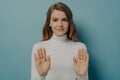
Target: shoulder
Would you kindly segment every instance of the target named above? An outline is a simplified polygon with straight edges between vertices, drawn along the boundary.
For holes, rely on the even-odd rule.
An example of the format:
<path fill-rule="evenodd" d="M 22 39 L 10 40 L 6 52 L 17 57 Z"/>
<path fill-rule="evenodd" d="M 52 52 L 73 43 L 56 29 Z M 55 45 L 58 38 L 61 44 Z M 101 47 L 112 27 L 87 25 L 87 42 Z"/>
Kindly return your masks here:
<path fill-rule="evenodd" d="M 71 40 L 66 41 L 72 45 L 70 46 L 74 46 L 76 48 L 83 48 L 87 50 L 86 44 L 82 42 L 78 41 L 74 42 Z"/>
<path fill-rule="evenodd" d="M 36 43 L 32 46 L 34 47 L 41 46 L 45 44 L 47 42 L 45 41 L 41 41 Z"/>
<path fill-rule="evenodd" d="M 74 42 L 75 46 L 79 48 L 83 48 L 87 50 L 87 48 L 85 44 L 86 43 L 80 42 Z"/>
<path fill-rule="evenodd" d="M 35 43 L 33 46 L 33 51 L 36 51 L 38 48 L 43 47 L 47 44 L 47 41 L 42 41 Z"/>

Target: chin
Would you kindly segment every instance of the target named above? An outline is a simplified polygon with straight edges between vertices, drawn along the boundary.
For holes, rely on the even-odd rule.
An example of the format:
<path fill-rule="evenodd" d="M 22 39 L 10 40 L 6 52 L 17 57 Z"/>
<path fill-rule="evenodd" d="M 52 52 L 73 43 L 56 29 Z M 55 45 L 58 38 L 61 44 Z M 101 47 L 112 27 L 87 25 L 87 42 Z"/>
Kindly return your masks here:
<path fill-rule="evenodd" d="M 66 35 L 64 34 L 55 34 L 60 37 Z"/>

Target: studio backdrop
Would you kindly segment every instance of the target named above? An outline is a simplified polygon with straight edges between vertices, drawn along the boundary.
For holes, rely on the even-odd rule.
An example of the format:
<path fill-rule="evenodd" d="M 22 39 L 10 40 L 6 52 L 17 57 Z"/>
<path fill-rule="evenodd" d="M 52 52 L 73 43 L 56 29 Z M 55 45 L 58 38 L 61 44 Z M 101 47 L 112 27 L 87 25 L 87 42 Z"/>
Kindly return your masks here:
<path fill-rule="evenodd" d="M 31 72 L 31 56 L 32 48 L 35 43 L 40 41 L 42 36 L 42 30 L 46 17 L 46 13 L 49 7 L 53 4 L 60 1 L 63 2 L 69 6 L 73 13 L 73 18 L 77 28 L 79 41 L 84 42 L 86 45 L 90 56 L 89 67 L 89 79 L 92 80 L 120 80 L 120 69 L 119 71 L 120 65 L 119 59 L 120 55 L 120 4 L 120 0 L 0 0 L 0 80 L 30 80 Z"/>

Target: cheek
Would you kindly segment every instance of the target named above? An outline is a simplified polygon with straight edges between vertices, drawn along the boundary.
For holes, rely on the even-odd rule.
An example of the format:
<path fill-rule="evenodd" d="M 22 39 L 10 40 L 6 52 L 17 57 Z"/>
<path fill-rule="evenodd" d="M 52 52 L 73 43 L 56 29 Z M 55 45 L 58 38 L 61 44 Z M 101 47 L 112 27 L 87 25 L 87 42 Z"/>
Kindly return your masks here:
<path fill-rule="evenodd" d="M 65 23 L 65 26 L 68 26 L 68 23 Z"/>
<path fill-rule="evenodd" d="M 64 25 L 69 26 L 69 22 L 65 22 L 67 23 Z"/>
<path fill-rule="evenodd" d="M 66 29 L 66 33 L 68 31 L 69 27 L 67 27 Z"/>
<path fill-rule="evenodd" d="M 67 23 L 64 25 L 66 30 L 68 30 L 69 26 L 69 24 Z"/>
<path fill-rule="evenodd" d="M 51 28 L 54 33 L 56 28 L 56 27 L 52 25 Z"/>
<path fill-rule="evenodd" d="M 51 25 L 54 29 L 57 25 L 57 23 L 51 22 Z"/>

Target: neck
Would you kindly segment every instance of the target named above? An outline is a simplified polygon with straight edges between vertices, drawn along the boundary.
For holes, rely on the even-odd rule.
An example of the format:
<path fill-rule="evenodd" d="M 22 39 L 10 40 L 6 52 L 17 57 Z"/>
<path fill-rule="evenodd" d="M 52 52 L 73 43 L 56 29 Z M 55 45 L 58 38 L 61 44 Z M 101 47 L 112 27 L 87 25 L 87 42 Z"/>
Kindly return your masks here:
<path fill-rule="evenodd" d="M 52 38 L 51 36 L 51 40 L 62 41 L 64 41 L 68 39 L 67 35 L 66 34 L 62 36 L 57 36 L 57 35 L 53 33 Z"/>

